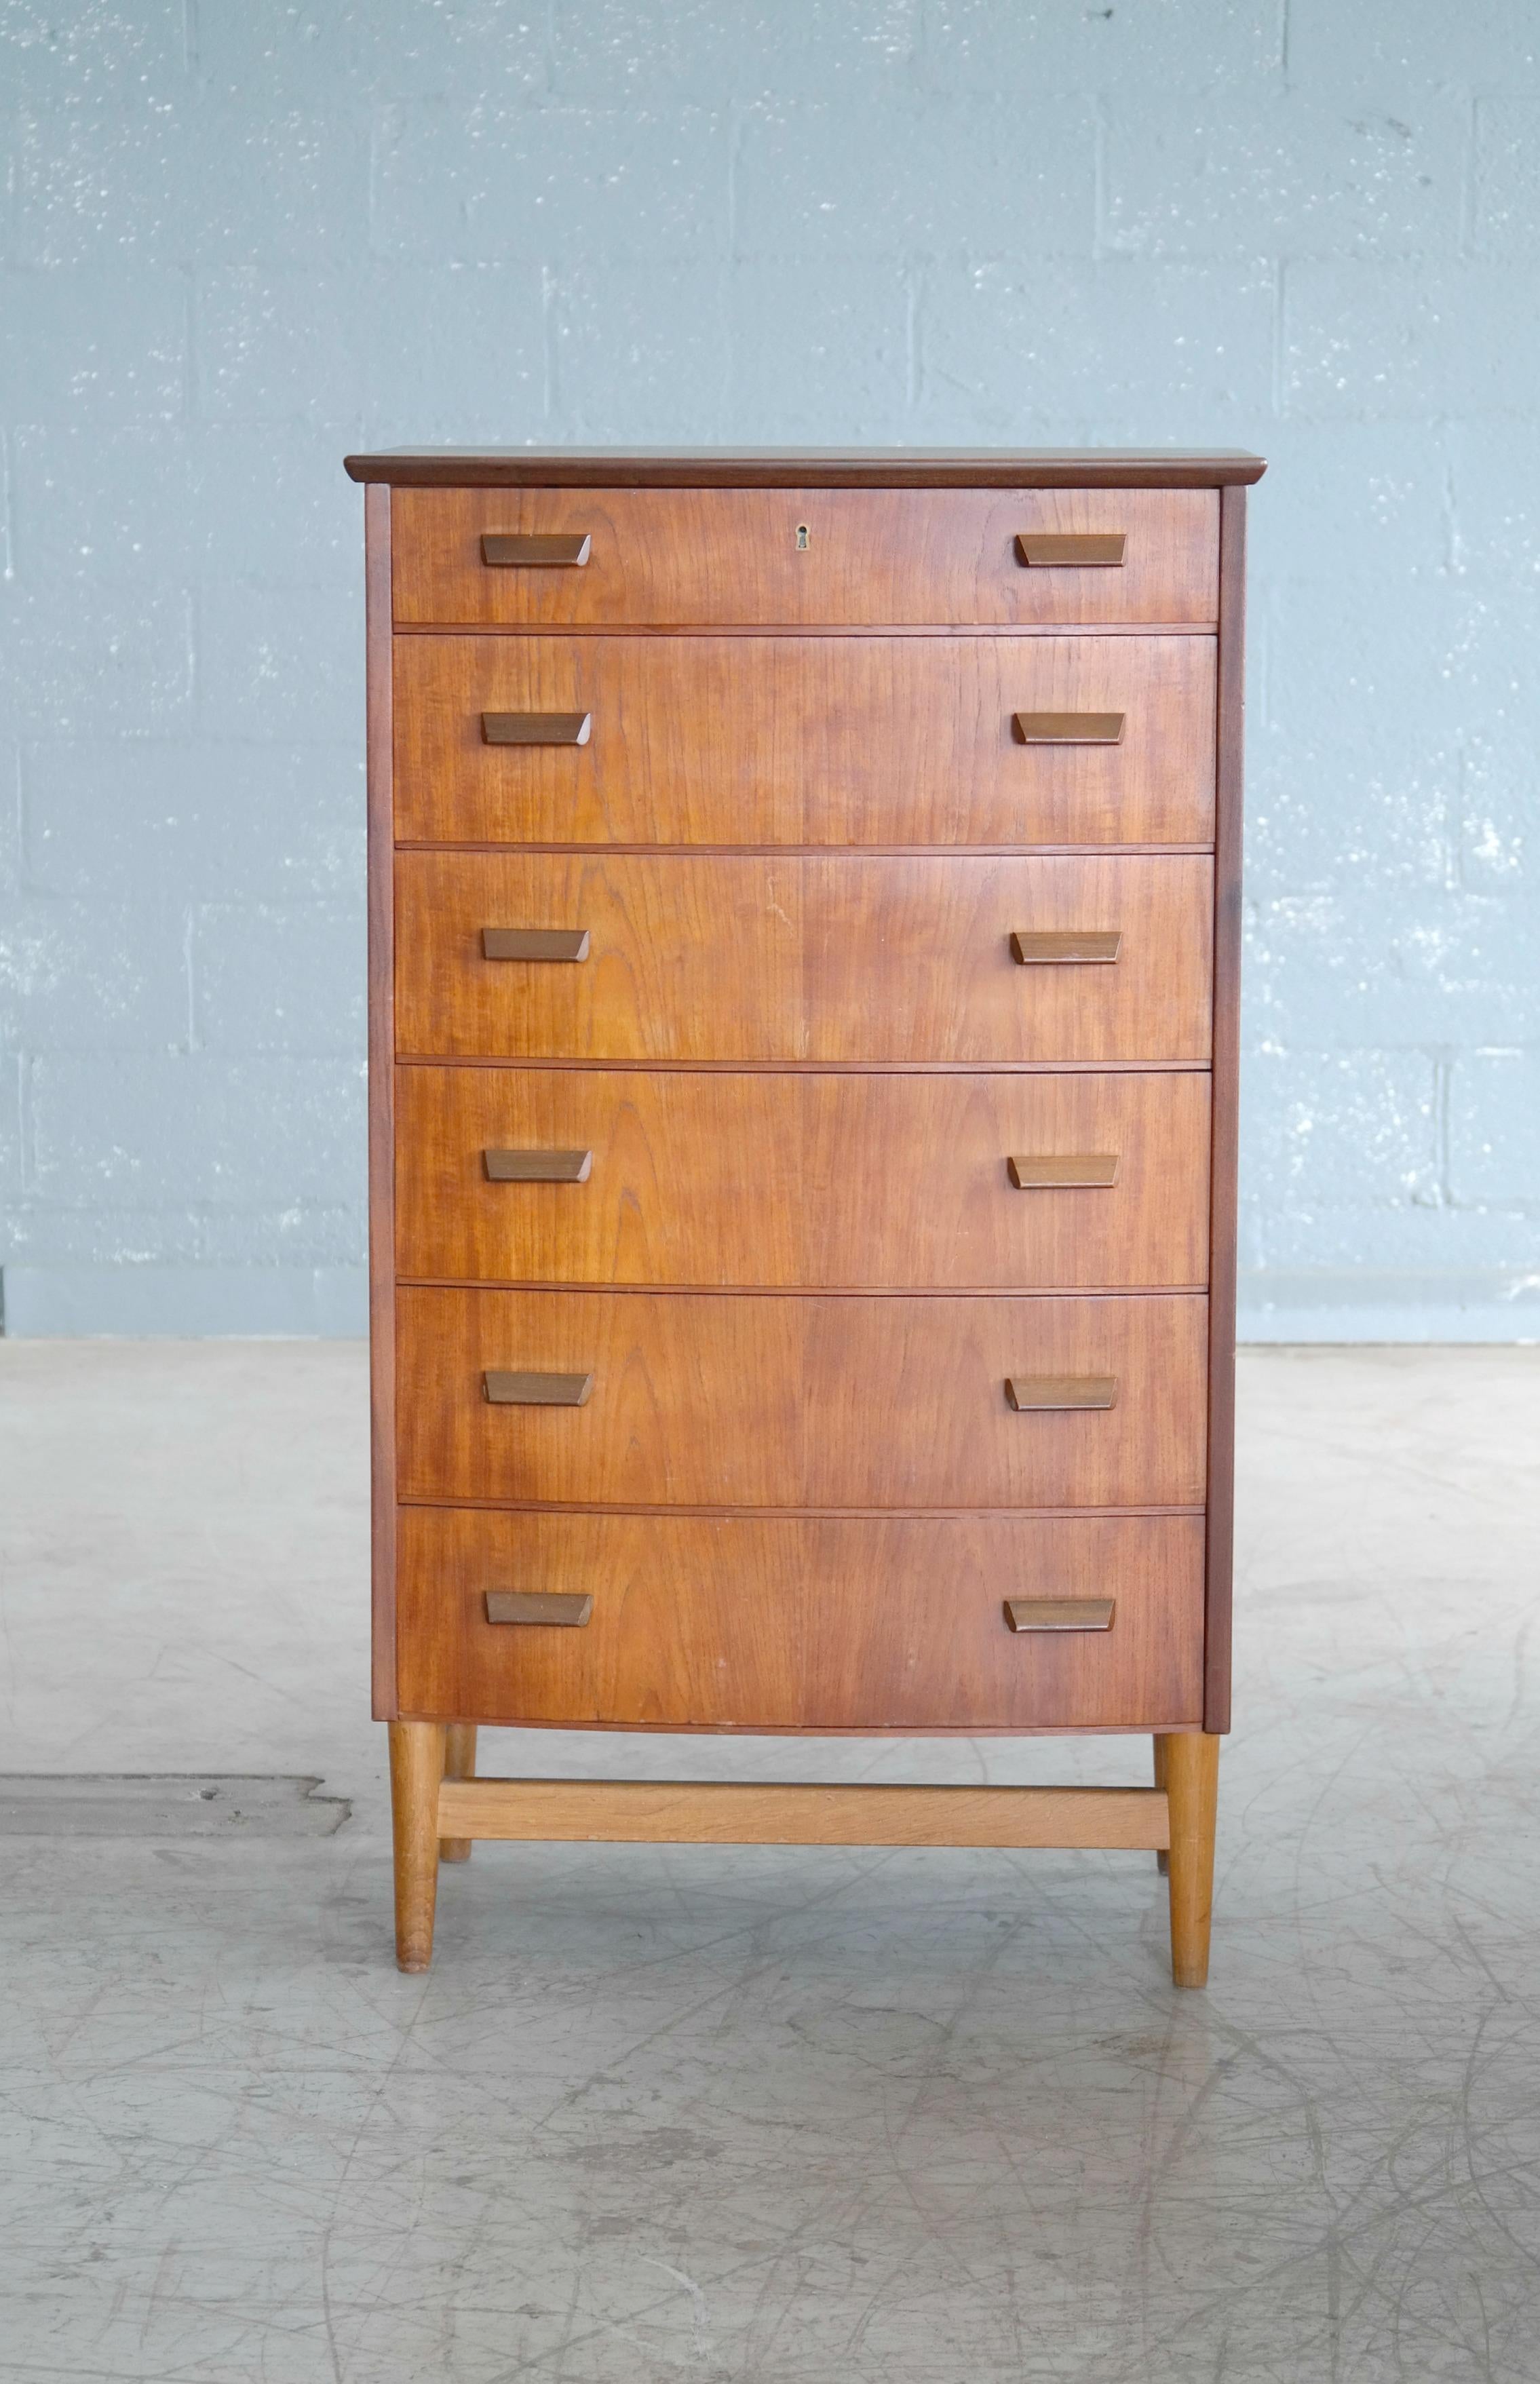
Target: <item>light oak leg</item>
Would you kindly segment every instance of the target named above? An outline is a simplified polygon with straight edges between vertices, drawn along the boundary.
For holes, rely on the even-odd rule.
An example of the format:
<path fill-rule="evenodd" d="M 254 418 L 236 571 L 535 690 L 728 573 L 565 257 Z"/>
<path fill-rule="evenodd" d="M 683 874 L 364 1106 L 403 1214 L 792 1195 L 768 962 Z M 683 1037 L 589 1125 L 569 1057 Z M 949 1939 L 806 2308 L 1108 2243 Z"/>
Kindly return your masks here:
<path fill-rule="evenodd" d="M 472 1779 L 476 1777 L 477 1724 L 461 1722 L 445 1725 L 444 1777 L 453 1779 Z M 463 1863 L 469 1859 L 473 1842 L 468 1838 L 441 1838 L 439 1842 L 439 1858 L 444 1862 Z"/>
<path fill-rule="evenodd" d="M 1153 1782 L 1156 1788 L 1164 1790 L 1166 1784 L 1164 1748 L 1165 1741 L 1161 1733 L 1153 1736 Z M 1156 1856 L 1159 1872 L 1163 1876 L 1169 1872 L 1169 1855 L 1165 1849 L 1159 1849 Z"/>
<path fill-rule="evenodd" d="M 404 1972 L 420 1972 L 428 1968 L 432 1954 L 438 1866 L 438 1796 L 444 1768 L 444 1724 L 397 1720 L 388 1725 L 392 1803 L 397 1963 Z"/>
<path fill-rule="evenodd" d="M 1162 1741 L 1171 1836 L 1169 1881 L 1173 1977 L 1177 1987 L 1201 1988 L 1208 1979 L 1217 1799 L 1219 1737 L 1203 1732 L 1164 1734 Z"/>

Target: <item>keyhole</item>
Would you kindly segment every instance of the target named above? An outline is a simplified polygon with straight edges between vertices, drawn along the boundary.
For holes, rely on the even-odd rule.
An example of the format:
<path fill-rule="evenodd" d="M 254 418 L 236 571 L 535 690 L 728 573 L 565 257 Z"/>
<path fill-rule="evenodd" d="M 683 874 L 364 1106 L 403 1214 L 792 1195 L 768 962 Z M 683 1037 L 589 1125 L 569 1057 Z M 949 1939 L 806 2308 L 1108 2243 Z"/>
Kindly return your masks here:
<path fill-rule="evenodd" d="M 806 551 L 809 546 L 809 529 L 807 525 L 801 524 L 797 526 L 796 534 L 796 544 L 798 551 Z"/>

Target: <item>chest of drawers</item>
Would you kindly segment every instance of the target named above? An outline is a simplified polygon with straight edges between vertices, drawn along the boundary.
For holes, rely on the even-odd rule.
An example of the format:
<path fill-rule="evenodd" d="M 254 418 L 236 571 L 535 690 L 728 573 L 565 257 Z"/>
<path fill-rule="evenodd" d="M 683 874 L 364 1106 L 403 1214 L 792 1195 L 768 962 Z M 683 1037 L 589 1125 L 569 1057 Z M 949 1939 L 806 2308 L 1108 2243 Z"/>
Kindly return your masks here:
<path fill-rule="evenodd" d="M 1261 463 L 1245 454 L 907 453 L 402 454 L 347 459 L 366 490 L 369 682 L 370 1145 L 375 1711 L 391 1724 L 400 1962 L 429 1959 L 437 1869 L 479 1837 L 1147 1847 L 1169 1871 L 1176 1981 L 1206 1976 L 1218 1736 L 1227 1729 L 1244 502 Z M 1154 1784 L 1106 1790 L 710 1786 L 477 1780 L 477 1724 L 777 1732 L 1146 1732 L 1155 1741 Z"/>

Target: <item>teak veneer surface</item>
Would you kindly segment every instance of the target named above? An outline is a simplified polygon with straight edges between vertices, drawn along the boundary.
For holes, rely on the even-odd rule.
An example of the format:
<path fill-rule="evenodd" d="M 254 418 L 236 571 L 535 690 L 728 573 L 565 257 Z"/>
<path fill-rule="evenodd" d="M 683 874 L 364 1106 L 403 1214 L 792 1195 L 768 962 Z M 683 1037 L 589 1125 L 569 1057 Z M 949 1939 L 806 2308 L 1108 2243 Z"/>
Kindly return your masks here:
<path fill-rule="evenodd" d="M 398 1523 L 402 1692 L 405 1711 L 540 1724 L 759 1730 L 1011 1730 L 1197 1726 L 1201 1706 L 1203 1530 L 1201 1517 L 704 1518 L 672 1515 L 565 1514 L 406 1508 Z M 1015 1596 L 1112 1597 L 1111 1631 L 1012 1633 L 1002 1602 Z M 594 1596 L 590 1620 L 581 1628 L 494 1625 L 486 1620 L 486 1594 L 509 1589 Z"/>
<path fill-rule="evenodd" d="M 463 1860 L 474 1836 L 854 1844 L 1113 1844 L 1168 1850 L 1174 1979 L 1206 1977 L 1217 1731 L 1228 1727 L 1244 493 L 1263 465 L 1237 452 L 492 451 L 353 457 L 368 528 L 371 1289 L 376 1709 L 391 1720 L 400 1961 L 429 1959 L 439 1858 Z M 1072 1792 L 475 1781 L 478 1722 L 618 1729 L 934 1732 L 1140 1730 L 1155 1733 L 1156 1788 Z"/>
<path fill-rule="evenodd" d="M 404 1056 L 788 1063 L 1037 1064 L 1206 1062 L 1210 1052 L 1213 865 L 1205 856 L 664 855 L 401 851 L 396 856 L 396 1049 Z M 491 962 L 481 956 L 485 927 L 583 928 L 590 952 L 582 963 Z M 1022 966 L 1011 958 L 1012 932 L 1118 931 L 1120 954 L 1112 965 Z"/>
<path fill-rule="evenodd" d="M 397 1269 L 407 1278 L 541 1284 L 859 1288 L 1192 1287 L 1207 1281 L 1209 1080 L 1205 1074 L 893 1075 L 602 1071 L 403 1066 L 397 1077 Z M 1107 1154 L 1118 1161 L 1112 1186 L 1016 1190 L 1006 1171 L 1010 1157 Z M 590 1171 L 582 1182 L 490 1182 L 487 1149 L 591 1151 Z"/>
<path fill-rule="evenodd" d="M 1214 490 L 715 489 L 653 490 L 621 489 L 402 489 L 393 495 L 396 626 L 881 627 L 1148 621 L 1212 627 L 1217 616 L 1217 494 Z M 1121 567 L 1041 567 L 1021 563 L 1014 540 L 1028 531 L 1124 532 L 1128 544 Z M 482 561 L 483 535 L 586 533 L 591 557 L 582 567 L 497 567 Z"/>
<path fill-rule="evenodd" d="M 398 1294 L 399 1495 L 409 1501 L 854 1509 L 1195 1506 L 1204 1498 L 1206 1305 L 1203 1296 L 992 1298 L 403 1289 Z M 1005 1399 L 1006 1378 L 1115 1378 L 1116 1404 L 1092 1412 L 1014 1413 Z M 515 1370 L 593 1377 L 587 1404 L 561 1409 L 493 1406 L 482 1394 L 487 1371 Z"/>
<path fill-rule="evenodd" d="M 394 714 L 397 835 L 406 842 L 888 845 L 1208 843 L 1213 837 L 1215 646 L 1212 638 L 397 638 Z M 510 747 L 486 743 L 481 718 L 492 713 L 590 714 L 591 732 L 582 745 Z M 1118 744 L 1025 744 L 1012 729 L 1016 713 L 1124 715 Z"/>

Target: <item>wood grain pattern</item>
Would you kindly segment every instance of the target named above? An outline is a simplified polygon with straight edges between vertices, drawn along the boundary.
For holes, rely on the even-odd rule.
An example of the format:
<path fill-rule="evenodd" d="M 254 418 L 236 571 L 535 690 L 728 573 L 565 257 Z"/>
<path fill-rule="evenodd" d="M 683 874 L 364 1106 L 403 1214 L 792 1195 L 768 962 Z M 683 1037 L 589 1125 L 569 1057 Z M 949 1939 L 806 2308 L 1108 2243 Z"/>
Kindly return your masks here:
<path fill-rule="evenodd" d="M 586 1405 L 592 1390 L 592 1375 L 586 1373 L 559 1373 L 521 1371 L 488 1370 L 482 1377 L 482 1393 L 489 1404 L 505 1406 L 577 1408 Z"/>
<path fill-rule="evenodd" d="M 1213 866 L 1202 856 L 764 856 L 414 852 L 396 855 L 396 1048 L 405 1055 L 730 1062 L 1005 1063 L 1207 1062 Z M 590 954 L 581 968 L 489 963 L 480 956 L 483 927 L 585 927 Z M 1120 959 L 1112 967 L 1023 969 L 1010 956 L 1012 932 L 1121 931 Z"/>
<path fill-rule="evenodd" d="M 1211 627 L 1217 616 L 1218 495 L 1211 490 L 894 490 L 805 488 L 651 490 L 611 489 L 400 489 L 394 594 L 396 626 L 816 627 L 1150 621 Z M 1020 531 L 1125 533 L 1125 559 L 1121 569 L 1039 570 L 1022 565 L 1014 541 Z M 581 571 L 526 573 L 487 568 L 480 556 L 483 535 L 589 533 L 590 559 Z"/>
<path fill-rule="evenodd" d="M 837 1509 L 1198 1505 L 1204 1493 L 1206 1313 L 1201 1295 L 1043 1298 L 404 1289 L 397 1297 L 400 1496 L 406 1499 Z M 582 1410 L 496 1409 L 482 1397 L 483 1373 L 499 1367 L 593 1373 L 593 1395 Z M 1016 1374 L 1117 1378 L 1117 1405 L 1106 1412 L 1012 1413 L 1004 1381 Z"/>
<path fill-rule="evenodd" d="M 882 1289 L 1192 1287 L 1207 1280 L 1209 1083 L 1206 1074 L 920 1076 L 423 1067 L 402 1067 L 397 1088 L 397 1267 L 416 1280 L 643 1286 Z M 501 1148 L 590 1156 L 584 1183 L 491 1182 L 483 1152 Z M 1085 1174 L 1084 1161 L 1052 1154 L 1104 1153 L 1117 1161 L 1115 1183 L 1022 1192 L 1012 1185 L 1010 1160 L 1026 1153 Z"/>
<path fill-rule="evenodd" d="M 1201 1706 L 1201 1517 L 718 1518 L 406 1508 L 400 1516 L 404 1699 L 409 1710 L 495 1721 L 673 1729 L 983 1730 L 1193 1727 Z M 1113 1597 L 1117 1615 L 1112 1631 L 1013 1634 L 1002 1603 L 1013 1595 Z M 591 1617 L 582 1630 L 508 1631 L 486 1622 L 484 1598 L 499 1589 L 593 1596 Z"/>
<path fill-rule="evenodd" d="M 1114 1624 L 1116 1599 L 1084 1596 L 1051 1598 L 1034 1596 L 1006 1599 L 1004 1608 L 1008 1626 L 1013 1633 L 1110 1631 Z"/>
<path fill-rule="evenodd" d="M 1181 1988 L 1201 1989 L 1208 1981 L 1216 1827 L 1219 1736 L 1204 1732 L 1179 1732 L 1165 1736 L 1163 1747 L 1164 1782 L 1168 1803 L 1170 1926 L 1174 1984 Z"/>
<path fill-rule="evenodd" d="M 477 1729 L 474 1723 L 453 1722 L 446 1727 L 444 1736 L 444 1778 L 459 1780 L 474 1778 L 476 1771 Z M 440 1838 L 439 1856 L 441 1863 L 461 1864 L 470 1859 L 471 1841 L 466 1838 Z"/>
<path fill-rule="evenodd" d="M 1151 1740 L 1153 1757 L 1153 1785 L 1163 1791 L 1165 1787 L 1165 1768 L 1164 1752 L 1166 1742 L 1164 1735 L 1157 1732 Z M 1162 1876 L 1167 1875 L 1169 1869 L 1169 1849 L 1161 1849 L 1157 1854 L 1158 1871 Z"/>
<path fill-rule="evenodd" d="M 441 1794 L 441 1824 L 493 1839 L 543 1842 L 904 1846 L 1049 1847 L 1147 1849 L 1163 1844 L 1169 1826 L 1165 1798 L 1154 1790 L 1087 1787 L 985 1787 L 895 1783 L 775 1784 L 739 1782 L 580 1782 L 504 1779 L 446 1783 Z"/>
<path fill-rule="evenodd" d="M 399 486 L 480 488 L 642 487 L 814 487 L 1213 488 L 1256 481 L 1267 468 L 1263 459 L 1247 451 L 1222 449 L 953 449 L 891 447 L 878 449 L 582 448 L 404 449 L 345 456 L 344 468 L 354 480 L 378 480 Z"/>
<path fill-rule="evenodd" d="M 1019 560 L 1025 565 L 1040 568 L 1061 568 L 1082 565 L 1120 568 L 1125 561 L 1126 539 L 1123 533 L 1070 534 L 1019 532 L 1014 542 Z"/>
<path fill-rule="evenodd" d="M 397 1967 L 407 1973 L 428 1969 L 432 1955 L 439 1856 L 438 1803 L 445 1757 L 445 1731 L 442 1722 L 397 1719 L 389 1723 L 389 1752 L 392 1812 Z"/>
<path fill-rule="evenodd" d="M 1116 1376 L 1040 1375 L 1008 1376 L 1004 1385 L 1008 1406 L 1016 1413 L 1036 1416 L 1071 1412 L 1109 1411 L 1116 1405 L 1120 1385 Z"/>
<path fill-rule="evenodd" d="M 1223 502 L 1221 696 L 1218 724 L 1217 777 L 1220 793 L 1214 883 L 1213 1104 L 1211 1182 L 1213 1301 L 1210 1315 L 1209 1378 L 1210 1501 L 1204 1728 L 1210 1734 L 1228 1732 L 1231 1718 L 1236 1333 L 1242 878 L 1242 808 L 1244 759 L 1245 490 L 1227 490 Z"/>
<path fill-rule="evenodd" d="M 886 845 L 1208 843 L 1213 838 L 1214 639 L 1211 638 L 650 638 L 397 637 L 394 709 L 398 836 L 404 841 L 576 844 Z M 499 715 L 591 720 L 586 743 L 519 745 L 488 740 L 483 720 Z M 1121 714 L 1122 741 L 1032 745 L 1012 731 L 1012 717 L 1090 719 Z"/>
<path fill-rule="evenodd" d="M 366 632 L 367 659 L 366 810 L 368 1263 L 371 1408 L 371 1686 L 373 1717 L 389 1721 L 397 1712 L 394 1623 L 395 1432 L 394 1427 L 394 912 L 392 821 L 392 693 L 391 604 L 391 496 L 389 487 L 372 486 L 366 490 Z"/>
<path fill-rule="evenodd" d="M 592 1595 L 543 1592 L 517 1592 L 488 1590 L 484 1601 L 486 1620 L 491 1625 L 524 1628 L 584 1628 L 591 1619 Z"/>

